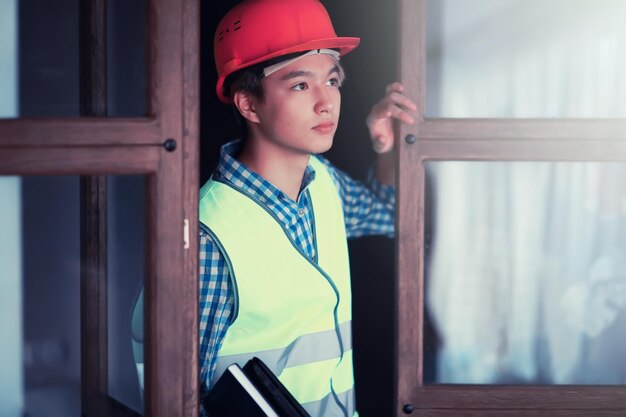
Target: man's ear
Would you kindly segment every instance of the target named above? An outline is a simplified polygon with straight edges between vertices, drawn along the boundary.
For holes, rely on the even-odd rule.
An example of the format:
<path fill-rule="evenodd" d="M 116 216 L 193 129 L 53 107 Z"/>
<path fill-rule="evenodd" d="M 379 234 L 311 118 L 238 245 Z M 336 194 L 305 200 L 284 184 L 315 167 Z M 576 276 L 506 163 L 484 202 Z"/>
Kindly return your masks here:
<path fill-rule="evenodd" d="M 259 119 L 256 112 L 253 98 L 250 93 L 243 91 L 238 91 L 234 93 L 233 103 L 244 118 L 251 122 L 258 123 Z"/>

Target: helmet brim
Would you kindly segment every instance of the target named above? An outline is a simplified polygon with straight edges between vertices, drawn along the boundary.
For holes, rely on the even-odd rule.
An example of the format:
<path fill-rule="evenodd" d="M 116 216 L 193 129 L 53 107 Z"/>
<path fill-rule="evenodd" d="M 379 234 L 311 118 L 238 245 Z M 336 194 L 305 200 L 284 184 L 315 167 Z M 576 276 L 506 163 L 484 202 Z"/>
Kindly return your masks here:
<path fill-rule="evenodd" d="M 280 56 L 300 52 L 304 52 L 316 49 L 338 49 L 341 57 L 350 52 L 358 46 L 360 42 L 360 38 L 352 37 L 336 37 L 334 38 L 320 39 L 306 42 L 273 52 L 254 59 L 247 62 L 233 65 L 226 71 L 222 74 L 218 74 L 218 79 L 216 87 L 216 91 L 219 98 L 222 102 L 229 104 L 231 100 L 223 94 L 224 81 L 232 73 Z"/>

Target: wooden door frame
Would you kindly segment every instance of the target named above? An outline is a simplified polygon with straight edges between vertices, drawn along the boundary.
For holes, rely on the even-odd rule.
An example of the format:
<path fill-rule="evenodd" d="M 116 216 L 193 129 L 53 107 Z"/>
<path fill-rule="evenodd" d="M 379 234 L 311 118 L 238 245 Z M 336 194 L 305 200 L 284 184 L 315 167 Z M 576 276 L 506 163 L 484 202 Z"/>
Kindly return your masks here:
<path fill-rule="evenodd" d="M 196 417 L 198 412 L 198 367 L 197 238 L 198 145 L 199 135 L 199 0 L 148 0 L 148 50 L 149 106 L 148 116 L 136 118 L 77 117 L 69 118 L 21 118 L 0 120 L 0 175 L 82 175 L 141 174 L 147 177 L 148 204 L 146 241 L 148 266 L 145 279 L 145 414 L 152 417 L 179 416 Z M 116 414 L 102 382 L 86 381 L 97 388 L 82 407 L 87 416 Z M 183 226 L 186 222 L 190 237 L 185 243 Z M 89 371 L 87 378 L 100 378 L 103 374 Z"/>
<path fill-rule="evenodd" d="M 553 386 L 423 385 L 424 269 L 425 162 L 438 160 L 527 161 L 626 161 L 626 119 L 470 119 L 428 118 L 424 115 L 426 91 L 426 0 L 399 0 L 398 30 L 399 70 L 398 79 L 405 85 L 407 94 L 419 105 L 416 125 L 403 125 L 399 127 L 397 198 L 397 241 L 395 407 L 395 416 L 412 415 L 433 417 L 474 416 L 609 416 L 623 415 L 626 408 L 626 386 Z"/>

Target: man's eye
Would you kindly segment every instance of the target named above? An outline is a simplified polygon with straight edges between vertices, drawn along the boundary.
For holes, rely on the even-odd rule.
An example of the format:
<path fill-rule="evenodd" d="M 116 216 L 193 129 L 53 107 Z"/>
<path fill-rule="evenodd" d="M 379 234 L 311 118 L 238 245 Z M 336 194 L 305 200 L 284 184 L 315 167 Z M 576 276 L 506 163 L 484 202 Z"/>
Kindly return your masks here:
<path fill-rule="evenodd" d="M 290 88 L 293 90 L 296 91 L 302 91 L 306 89 L 307 87 L 306 83 L 303 82 L 301 83 L 296 84 Z"/>
<path fill-rule="evenodd" d="M 327 85 L 334 86 L 335 86 L 339 87 L 340 85 L 339 79 L 337 78 L 332 78 L 328 80 Z"/>

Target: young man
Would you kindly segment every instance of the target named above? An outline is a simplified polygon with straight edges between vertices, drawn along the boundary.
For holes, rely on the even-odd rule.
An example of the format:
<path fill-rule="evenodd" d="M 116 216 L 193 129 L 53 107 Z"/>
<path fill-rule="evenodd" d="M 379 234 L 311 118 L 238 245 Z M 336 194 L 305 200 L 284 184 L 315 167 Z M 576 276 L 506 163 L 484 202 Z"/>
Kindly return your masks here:
<path fill-rule="evenodd" d="M 344 75 L 339 58 L 358 46 L 359 38 L 337 38 L 325 8 L 318 0 L 246 0 L 231 10 L 221 21 L 215 33 L 215 58 L 218 71 L 217 94 L 224 103 L 232 103 L 240 116 L 245 133 L 243 139 L 223 145 L 218 168 L 200 192 L 200 351 L 202 396 L 206 395 L 227 366 L 235 362 L 241 365 L 254 356 L 261 358 L 313 417 L 354 416 L 355 412 L 352 367 L 350 279 L 346 238 L 372 234 L 393 234 L 394 210 L 393 138 L 392 121 L 396 119 L 412 124 L 413 102 L 403 95 L 401 83 L 388 85 L 385 97 L 373 107 L 367 120 L 375 151 L 379 154 L 376 173 L 378 179 L 369 188 L 349 178 L 318 155 L 330 149 L 339 119 L 341 97 L 340 88 Z"/>

